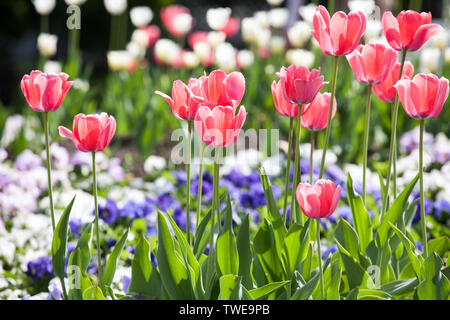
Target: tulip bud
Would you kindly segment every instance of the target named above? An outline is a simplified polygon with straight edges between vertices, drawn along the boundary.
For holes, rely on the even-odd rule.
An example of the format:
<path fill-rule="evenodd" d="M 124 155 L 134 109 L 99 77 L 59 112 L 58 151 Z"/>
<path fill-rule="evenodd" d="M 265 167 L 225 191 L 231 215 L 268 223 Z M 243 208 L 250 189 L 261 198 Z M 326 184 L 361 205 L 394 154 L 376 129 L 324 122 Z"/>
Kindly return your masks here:
<path fill-rule="evenodd" d="M 47 58 L 48 58 L 55 55 L 57 51 L 57 41 L 58 39 L 56 35 L 52 35 L 47 33 L 41 33 L 38 37 L 37 42 L 37 46 L 39 51 L 41 55 Z"/>
<path fill-rule="evenodd" d="M 217 31 L 224 27 L 228 20 L 231 14 L 231 9 L 227 7 L 228 8 L 212 8 L 208 9 L 206 16 L 207 23 L 210 28 Z"/>
<path fill-rule="evenodd" d="M 244 41 L 250 43 L 254 43 L 256 40 L 256 34 L 259 29 L 259 27 L 258 23 L 255 18 L 249 17 L 242 19 L 242 28 L 241 33 L 242 31 L 242 37 Z"/>
<path fill-rule="evenodd" d="M 311 28 L 309 24 L 303 21 L 298 21 L 298 22 L 294 24 L 291 28 L 289 28 L 287 32 L 287 36 L 289 41 L 292 46 L 298 48 L 304 46 L 311 36 Z"/>
<path fill-rule="evenodd" d="M 135 7 L 130 10 L 130 17 L 131 21 L 136 28 L 144 27 L 145 26 L 149 24 L 153 18 L 153 13 L 150 7 L 144 6 L 137 6 L 139 7 Z"/>
<path fill-rule="evenodd" d="M 56 4 L 56 0 L 33 0 L 32 2 L 35 8 L 35 9 L 39 15 L 49 15 L 54 9 Z"/>
<path fill-rule="evenodd" d="M 112 15 L 120 15 L 126 10 L 127 6 L 127 0 L 104 0 L 104 4 L 107 11 Z"/>

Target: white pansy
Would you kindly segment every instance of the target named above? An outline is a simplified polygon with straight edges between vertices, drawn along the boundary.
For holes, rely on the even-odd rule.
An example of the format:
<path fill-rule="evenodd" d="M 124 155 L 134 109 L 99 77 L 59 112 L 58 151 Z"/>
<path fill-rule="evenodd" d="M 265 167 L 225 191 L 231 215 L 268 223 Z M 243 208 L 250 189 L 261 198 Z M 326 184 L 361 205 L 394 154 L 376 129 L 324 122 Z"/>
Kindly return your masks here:
<path fill-rule="evenodd" d="M 311 27 L 307 22 L 301 21 L 297 21 L 292 27 L 288 29 L 287 34 L 288 39 L 291 45 L 294 47 L 298 48 L 304 46 L 310 38 L 311 36 Z"/>
<path fill-rule="evenodd" d="M 72 5 L 79 6 L 85 3 L 88 0 L 65 0 L 65 1 L 68 6 Z"/>
<path fill-rule="evenodd" d="M 147 48 L 148 44 L 148 37 L 146 32 L 140 29 L 135 29 L 137 30 L 134 30 L 131 37 L 131 41 L 139 46 L 140 48 L 144 50 Z"/>
<path fill-rule="evenodd" d="M 14 257 L 15 250 L 16 248 L 14 244 L 6 238 L 2 237 L 0 237 L 0 257 L 4 258 L 7 261 L 13 261 Z"/>
<path fill-rule="evenodd" d="M 24 124 L 25 120 L 23 116 L 19 114 L 17 114 L 8 117 L 5 124 L 2 132 L 2 136 L 0 141 L 0 145 L 3 147 L 7 147 L 10 143 L 14 141 L 15 139 L 19 134 Z"/>
<path fill-rule="evenodd" d="M 440 57 L 441 51 L 436 48 L 428 47 L 421 50 L 420 57 L 420 68 L 421 72 L 428 73 L 436 72 L 437 71 L 439 67 Z"/>
<path fill-rule="evenodd" d="M 3 148 L 0 148 L 0 163 L 1 163 L 6 159 L 8 155 L 7 151 Z"/>
<path fill-rule="evenodd" d="M 218 31 L 212 31 L 208 33 L 208 41 L 212 48 L 215 48 L 220 44 L 224 42 L 226 38 L 226 34 L 222 32 Z"/>
<path fill-rule="evenodd" d="M 437 34 L 431 38 L 431 46 L 438 49 L 443 50 L 447 47 L 448 43 L 448 31 L 446 30 L 443 31 Z"/>
<path fill-rule="evenodd" d="M 56 0 L 33 0 L 32 2 L 38 14 L 43 15 L 49 15 L 54 9 L 56 4 Z"/>
<path fill-rule="evenodd" d="M 51 73 L 59 73 L 62 71 L 62 67 L 61 62 L 48 60 L 44 65 L 44 72 Z"/>
<path fill-rule="evenodd" d="M 133 63 L 134 58 L 133 57 L 129 52 L 125 50 L 120 50 L 122 51 L 110 51 L 107 53 L 107 57 L 108 65 L 110 69 L 115 71 L 122 70 L 128 70 L 129 66 Z"/>
<path fill-rule="evenodd" d="M 127 6 L 127 0 L 104 0 L 104 4 L 107 11 L 112 15 L 121 15 L 126 10 Z"/>
<path fill-rule="evenodd" d="M 284 160 L 284 156 L 280 154 L 264 159 L 261 164 L 261 168 L 265 174 L 269 175 L 270 176 L 277 176 L 281 173 L 282 169 L 282 164 Z"/>
<path fill-rule="evenodd" d="M 159 39 L 155 44 L 154 48 L 154 52 L 157 59 L 167 64 L 172 64 L 178 57 L 180 53 L 180 49 L 178 45 L 173 41 L 168 39 L 162 38 L 164 39 Z"/>
<path fill-rule="evenodd" d="M 192 26 L 193 19 L 191 15 L 187 13 L 181 13 L 177 15 L 176 15 L 173 22 L 175 31 L 181 35 L 185 35 L 191 30 Z"/>
<path fill-rule="evenodd" d="M 154 174 L 154 173 L 162 170 L 166 167 L 167 163 L 167 162 L 164 158 L 159 156 L 151 155 L 145 160 L 144 165 L 144 171 L 148 174 Z"/>
<path fill-rule="evenodd" d="M 219 30 L 223 28 L 226 24 L 231 14 L 231 9 L 227 7 L 226 8 L 222 8 L 218 7 L 220 8 L 211 8 L 207 10 L 206 16 L 206 20 L 209 27 L 214 30 Z"/>
<path fill-rule="evenodd" d="M 318 6 L 313 3 L 309 3 L 309 4 L 305 6 L 301 6 L 299 9 L 299 13 L 303 20 L 307 22 L 311 25 L 313 24 L 313 18 L 316 11 L 317 7 Z"/>
<path fill-rule="evenodd" d="M 289 17 L 289 10 L 286 8 L 273 8 L 275 9 L 271 9 L 268 13 L 268 19 L 270 26 L 274 27 L 275 28 L 282 28 L 287 24 Z"/>
<path fill-rule="evenodd" d="M 382 26 L 381 21 L 372 19 L 368 19 L 366 25 L 366 30 L 364 34 L 364 38 L 366 42 L 372 42 L 380 37 L 382 29 Z"/>
<path fill-rule="evenodd" d="M 150 7 L 144 6 L 139 6 L 132 8 L 130 11 L 130 17 L 131 21 L 136 28 L 139 28 L 145 26 L 149 24 L 153 18 L 154 14 Z"/>
<path fill-rule="evenodd" d="M 267 0 L 268 4 L 270 4 L 272 6 L 277 6 L 281 4 L 281 2 L 282 4 L 284 0 Z"/>
<path fill-rule="evenodd" d="M 37 42 L 37 46 L 39 51 L 41 55 L 47 58 L 48 58 L 56 54 L 57 50 L 57 45 L 58 37 L 55 35 L 50 34 L 46 33 L 40 33 L 38 37 Z"/>
<path fill-rule="evenodd" d="M 375 9 L 375 1 L 373 0 L 350 0 L 352 1 L 348 1 L 347 5 L 351 11 L 361 11 L 367 16 L 371 15 Z"/>
<path fill-rule="evenodd" d="M 294 64 L 298 66 L 303 66 L 308 68 L 312 68 L 315 58 L 315 57 L 313 53 L 307 50 L 301 49 L 291 49 L 286 52 L 286 60 L 287 60 L 289 64 Z"/>
<path fill-rule="evenodd" d="M 236 49 L 229 43 L 225 42 L 218 45 L 214 53 L 215 61 L 219 67 L 220 68 L 227 72 L 232 71 L 236 68 Z"/>
<path fill-rule="evenodd" d="M 200 59 L 199 58 L 194 52 L 190 51 L 187 51 L 183 53 L 183 60 L 184 64 L 187 68 L 192 69 L 196 68 L 200 63 Z"/>
<path fill-rule="evenodd" d="M 280 54 L 284 52 L 286 46 L 286 42 L 284 37 L 280 36 L 272 36 L 270 40 L 269 45 L 271 53 L 276 54 Z"/>
<path fill-rule="evenodd" d="M 253 64 L 254 60 L 254 54 L 252 51 L 248 50 L 240 50 L 237 54 L 236 58 L 238 67 L 242 69 L 245 69 L 249 67 Z"/>

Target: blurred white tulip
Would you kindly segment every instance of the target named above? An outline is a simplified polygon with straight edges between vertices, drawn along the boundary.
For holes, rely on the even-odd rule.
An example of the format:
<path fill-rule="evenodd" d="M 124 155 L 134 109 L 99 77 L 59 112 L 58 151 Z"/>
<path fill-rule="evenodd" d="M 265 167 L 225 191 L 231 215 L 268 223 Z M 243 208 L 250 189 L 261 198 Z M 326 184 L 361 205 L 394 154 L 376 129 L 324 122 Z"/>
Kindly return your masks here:
<path fill-rule="evenodd" d="M 252 43 L 256 42 L 256 35 L 258 30 L 260 29 L 258 23 L 256 19 L 252 17 L 247 17 L 242 19 L 241 28 L 242 37 L 245 42 Z"/>
<path fill-rule="evenodd" d="M 444 54 L 444 59 L 445 63 L 450 63 L 450 48 L 446 48 Z"/>
<path fill-rule="evenodd" d="M 311 25 L 313 24 L 313 18 L 317 8 L 316 4 L 310 3 L 309 4 L 305 6 L 301 6 L 299 9 L 299 13 L 303 20 L 307 22 Z"/>
<path fill-rule="evenodd" d="M 269 46 L 270 41 L 271 37 L 271 30 L 269 29 L 264 29 L 259 29 L 256 34 L 256 44 L 257 44 L 259 48 L 264 48 L 268 46 Z"/>
<path fill-rule="evenodd" d="M 437 71 L 439 67 L 440 57 L 441 52 L 438 48 L 427 47 L 422 50 L 421 49 L 420 60 L 420 68 L 421 72 L 428 73 L 432 73 Z"/>
<path fill-rule="evenodd" d="M 65 0 L 65 1 L 68 6 L 72 5 L 79 6 L 85 3 L 88 0 Z"/>
<path fill-rule="evenodd" d="M 259 11 L 255 12 L 253 17 L 254 17 L 261 28 L 267 28 L 270 26 L 269 21 L 268 12 L 264 11 Z"/>
<path fill-rule="evenodd" d="M 237 54 L 236 58 L 237 66 L 240 69 L 246 69 L 252 65 L 254 61 L 254 54 L 252 51 L 248 50 L 240 50 Z"/>
<path fill-rule="evenodd" d="M 287 60 L 289 64 L 294 64 L 298 66 L 303 66 L 308 68 L 312 68 L 315 58 L 314 54 L 312 52 L 302 49 L 291 49 L 286 52 L 286 60 Z"/>
<path fill-rule="evenodd" d="M 288 29 L 287 34 L 288 39 L 291 45 L 296 48 L 304 46 L 310 38 L 311 36 L 311 27 L 307 22 L 301 21 L 297 21 L 292 27 Z"/>
<path fill-rule="evenodd" d="M 135 42 L 132 41 L 127 44 L 126 49 L 133 57 L 137 58 L 141 58 L 145 56 L 145 48 L 142 47 Z"/>
<path fill-rule="evenodd" d="M 60 73 L 62 70 L 61 62 L 48 60 L 44 65 L 44 72 L 51 73 Z"/>
<path fill-rule="evenodd" d="M 55 35 L 50 34 L 46 33 L 40 33 L 38 37 L 37 42 L 37 46 L 39 51 L 41 55 L 47 58 L 48 58 L 55 55 L 57 51 L 57 43 L 58 37 Z"/>
<path fill-rule="evenodd" d="M 153 18 L 154 15 L 150 7 L 144 6 L 139 6 L 132 8 L 130 11 L 130 17 L 131 21 L 136 28 L 139 28 L 145 26 L 149 24 Z"/>
<path fill-rule="evenodd" d="M 375 1 L 373 0 L 350 0 L 352 1 L 348 1 L 347 5 L 351 11 L 362 11 L 367 16 L 371 15 L 375 9 Z"/>
<path fill-rule="evenodd" d="M 226 38 L 226 34 L 222 32 L 212 31 L 208 33 L 208 41 L 212 48 L 216 48 L 219 44 L 224 42 Z"/>
<path fill-rule="evenodd" d="M 286 8 L 273 8 L 275 9 L 271 9 L 268 13 L 268 20 L 270 25 L 275 28 L 282 28 L 287 24 L 289 17 L 289 10 Z"/>
<path fill-rule="evenodd" d="M 267 0 L 268 4 L 272 6 L 277 6 L 281 4 L 284 0 Z"/>
<path fill-rule="evenodd" d="M 209 27 L 214 30 L 219 30 L 223 28 L 226 24 L 231 14 L 231 9 L 227 7 L 223 8 L 219 7 L 220 8 L 211 8 L 207 10 L 206 16 L 206 20 Z"/>
<path fill-rule="evenodd" d="M 215 56 L 215 62 L 218 66 L 221 70 L 222 68 L 225 72 L 229 72 L 232 71 L 236 69 L 236 49 L 229 43 L 225 42 L 218 45 L 217 49 L 216 47 L 214 58 Z"/>
<path fill-rule="evenodd" d="M 372 19 L 368 19 L 366 25 L 366 30 L 364 34 L 364 38 L 366 42 L 367 43 L 372 42 L 380 37 L 382 29 L 382 26 L 381 21 Z"/>
<path fill-rule="evenodd" d="M 146 32 L 142 30 L 138 29 L 137 29 L 135 30 L 134 30 L 131 37 L 131 41 L 139 46 L 140 48 L 145 50 L 147 48 L 148 44 L 148 36 Z"/>
<path fill-rule="evenodd" d="M 280 36 L 274 36 L 270 38 L 269 46 L 271 53 L 276 54 L 280 54 L 285 51 L 286 43 L 284 37 Z"/>
<path fill-rule="evenodd" d="M 185 66 L 189 69 L 193 69 L 197 67 L 200 63 L 200 59 L 199 58 L 194 52 L 190 51 L 185 51 L 183 54 L 183 61 Z"/>
<path fill-rule="evenodd" d="M 179 13 L 174 19 L 174 27 L 176 32 L 180 34 L 185 35 L 191 30 L 192 26 L 193 19 L 191 15 L 187 13 Z"/>
<path fill-rule="evenodd" d="M 74 80 L 73 85 L 74 89 L 75 89 L 79 90 L 83 92 L 88 92 L 90 87 L 89 81 L 81 79 L 78 78 Z"/>
<path fill-rule="evenodd" d="M 195 44 L 193 49 L 195 54 L 199 57 L 200 61 L 204 64 L 206 64 L 210 61 L 211 57 L 212 49 L 209 43 L 202 41 Z"/>
<path fill-rule="evenodd" d="M 169 64 L 173 64 L 178 57 L 180 53 L 180 49 L 178 45 L 173 41 L 172 40 L 163 38 L 164 39 L 159 39 L 155 44 L 154 48 L 154 52 L 157 59 L 164 63 Z"/>
<path fill-rule="evenodd" d="M 446 30 L 444 31 L 439 33 L 431 38 L 431 46 L 438 49 L 443 50 L 447 47 L 448 43 L 448 31 Z"/>
<path fill-rule="evenodd" d="M 107 53 L 107 57 L 108 63 L 110 69 L 115 71 L 124 70 L 128 70 L 131 64 L 132 65 L 134 61 L 134 60 L 133 56 L 127 51 L 125 50 L 121 50 L 123 51 L 110 51 Z"/>
<path fill-rule="evenodd" d="M 126 10 L 127 6 L 127 0 L 104 0 L 104 4 L 107 11 L 112 15 L 120 15 Z"/>
<path fill-rule="evenodd" d="M 32 2 L 38 14 L 43 15 L 49 15 L 54 9 L 56 4 L 56 0 L 33 0 Z"/>

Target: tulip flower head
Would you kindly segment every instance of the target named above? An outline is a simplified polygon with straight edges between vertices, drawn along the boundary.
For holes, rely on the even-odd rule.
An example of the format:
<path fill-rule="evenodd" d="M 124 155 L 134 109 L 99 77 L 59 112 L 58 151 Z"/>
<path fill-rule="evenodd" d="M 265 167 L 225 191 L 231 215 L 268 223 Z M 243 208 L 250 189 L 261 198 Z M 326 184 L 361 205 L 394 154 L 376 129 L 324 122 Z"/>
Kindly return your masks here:
<path fill-rule="evenodd" d="M 73 83 L 72 81 L 67 81 L 69 76 L 64 73 L 55 74 L 38 71 L 33 71 L 28 75 L 24 75 L 21 81 L 21 89 L 25 97 L 28 104 L 32 110 L 39 112 L 44 112 L 55 111 L 60 107 L 63 100 Z"/>
<path fill-rule="evenodd" d="M 293 117 L 297 117 L 298 115 L 298 104 L 293 104 L 288 101 L 285 97 L 283 91 L 282 85 L 281 84 L 281 80 L 277 82 L 275 81 L 272 82 L 271 87 L 272 94 L 276 110 L 277 110 L 280 115 L 284 116 Z"/>
<path fill-rule="evenodd" d="M 132 8 L 130 11 L 130 18 L 133 24 L 136 28 L 141 28 L 149 24 L 153 18 L 154 14 L 150 7 L 146 6 L 139 6 Z"/>
<path fill-rule="evenodd" d="M 116 122 L 113 116 L 108 116 L 106 113 L 85 115 L 81 113 L 74 117 L 73 124 L 73 132 L 63 126 L 59 126 L 59 134 L 63 137 L 69 138 L 74 142 L 75 146 L 79 151 L 86 152 L 95 152 L 104 150 L 110 143 L 114 135 L 116 128 Z"/>
<path fill-rule="evenodd" d="M 331 18 L 326 8 L 322 6 L 318 6 L 313 18 L 313 25 L 314 29 L 311 33 L 318 42 L 323 52 L 328 55 L 333 56 L 337 56 L 346 55 L 354 51 L 366 29 L 366 17 L 363 12 L 359 11 L 355 12 L 351 12 L 347 15 L 341 11 L 336 12 Z"/>
<path fill-rule="evenodd" d="M 176 38 L 181 38 L 188 34 L 192 28 L 193 24 L 193 19 L 188 8 L 180 5 L 172 5 L 162 9 L 160 13 L 161 18 L 162 22 L 168 31 Z"/>
<path fill-rule="evenodd" d="M 215 147 L 227 147 L 231 145 L 236 141 L 245 120 L 247 113 L 244 106 L 241 107 L 237 115 L 235 115 L 235 108 L 231 106 L 223 106 L 217 105 L 212 110 L 207 106 L 200 106 L 195 117 L 194 125 L 195 129 L 203 142 L 208 145 Z"/>
<path fill-rule="evenodd" d="M 301 121 L 301 126 L 308 130 L 313 131 L 318 131 L 322 130 L 327 127 L 328 123 L 328 117 L 331 97 L 331 93 L 318 93 L 314 99 L 310 104 L 303 106 Z M 332 120 L 336 114 L 337 108 L 337 104 L 335 96 L 334 99 L 332 114 Z"/>
<path fill-rule="evenodd" d="M 359 82 L 367 84 L 377 84 L 385 80 L 391 71 L 397 60 L 398 53 L 394 50 L 380 43 L 372 43 L 365 45 L 361 45 L 346 57 L 355 75 Z"/>
<path fill-rule="evenodd" d="M 433 74 L 425 74 L 421 73 L 416 75 L 413 79 L 406 79 L 399 80 L 395 86 L 405 111 L 409 116 L 415 119 L 420 120 L 432 119 L 438 116 L 441 111 L 446 100 L 449 94 L 449 81 L 443 77 L 439 78 Z"/>
<path fill-rule="evenodd" d="M 399 75 L 401 66 L 400 62 L 396 62 L 396 63 L 384 81 L 378 84 L 373 85 L 372 90 L 378 98 L 385 102 L 390 103 L 395 102 L 396 92 L 395 85 L 399 79 Z M 413 75 L 414 71 L 414 67 L 411 62 L 407 61 L 404 64 L 402 74 L 402 78 L 406 78 L 410 79 Z"/>
<path fill-rule="evenodd" d="M 157 25 L 149 25 L 140 28 L 137 30 L 141 30 L 146 36 L 147 42 L 147 47 L 149 47 L 153 45 L 160 37 L 161 32 Z"/>
<path fill-rule="evenodd" d="M 292 65 L 287 68 L 282 67 L 279 73 L 275 74 L 281 79 L 280 81 L 284 96 L 291 104 L 309 104 L 320 90 L 327 82 L 324 82 L 324 76 L 320 76 L 320 69 L 314 69 L 310 72 L 307 67 Z"/>
<path fill-rule="evenodd" d="M 240 28 L 240 21 L 238 18 L 230 17 L 227 21 L 225 25 L 219 30 L 217 31 L 223 32 L 226 36 L 228 38 L 232 37 L 238 33 Z"/>
<path fill-rule="evenodd" d="M 329 217 L 335 210 L 339 201 L 341 192 L 341 188 L 338 184 L 337 188 L 331 180 L 320 179 L 313 185 L 306 183 L 300 183 L 297 188 L 296 195 L 297 200 L 303 212 L 307 217 L 314 218 L 322 218 Z"/>
<path fill-rule="evenodd" d="M 390 46 L 396 50 L 400 51 L 401 50 L 415 51 L 421 48 L 428 39 L 444 30 L 439 24 L 431 24 L 432 14 L 423 12 L 421 13 L 411 10 L 401 11 L 396 18 L 393 16 L 392 12 L 384 12 L 382 19 L 382 25 L 384 34 Z"/>

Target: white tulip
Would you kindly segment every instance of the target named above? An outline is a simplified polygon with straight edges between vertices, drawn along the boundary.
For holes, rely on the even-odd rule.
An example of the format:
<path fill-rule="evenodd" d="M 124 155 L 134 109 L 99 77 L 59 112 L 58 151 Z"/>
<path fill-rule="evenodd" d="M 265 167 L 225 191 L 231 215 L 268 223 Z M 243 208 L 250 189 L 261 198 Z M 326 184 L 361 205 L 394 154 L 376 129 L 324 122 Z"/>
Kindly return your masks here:
<path fill-rule="evenodd" d="M 440 56 L 441 52 L 439 49 L 435 48 L 427 47 L 422 50 L 420 56 L 420 67 L 421 71 L 425 73 L 429 73 L 436 72 L 438 69 L 440 60 Z"/>
<path fill-rule="evenodd" d="M 296 48 L 304 46 L 311 36 L 311 27 L 307 22 L 301 21 L 297 21 L 292 27 L 288 29 L 287 34 L 288 39 L 291 45 Z"/>
<path fill-rule="evenodd" d="M 174 27 L 176 32 L 180 34 L 185 35 L 191 30 L 192 26 L 193 19 L 191 15 L 187 13 L 179 13 L 174 19 Z"/>
<path fill-rule="evenodd" d="M 375 1 L 373 0 L 350 0 L 352 1 L 348 1 L 348 6 L 351 11 L 362 11 L 366 16 L 370 16 L 373 12 L 375 9 Z"/>
<path fill-rule="evenodd" d="M 48 60 L 44 65 L 44 72 L 51 73 L 60 73 L 62 70 L 61 62 Z"/>
<path fill-rule="evenodd" d="M 315 58 L 314 54 L 312 52 L 302 49 L 291 49 L 286 52 L 286 58 L 289 64 L 294 64 L 298 66 L 303 66 L 308 68 L 312 68 Z"/>
<path fill-rule="evenodd" d="M 132 8 L 130 11 L 130 17 L 131 21 L 136 28 L 139 28 L 145 26 L 149 24 L 153 18 L 154 15 L 150 7 L 144 6 L 139 6 Z"/>
<path fill-rule="evenodd" d="M 235 70 L 236 66 L 236 51 L 234 47 L 229 43 L 226 42 L 224 43 L 219 44 L 215 51 L 215 61 L 219 68 L 225 70 L 223 71 L 227 72 Z"/>
<path fill-rule="evenodd" d="M 261 28 L 266 28 L 270 26 L 269 21 L 268 12 L 264 11 L 259 11 L 255 12 L 253 17 L 255 18 Z"/>
<path fill-rule="evenodd" d="M 145 56 L 145 46 L 144 48 L 137 44 L 136 42 L 132 41 L 127 44 L 126 49 L 133 57 L 137 58 L 141 58 Z"/>
<path fill-rule="evenodd" d="M 303 20 L 307 22 L 311 25 L 313 24 L 313 18 L 316 11 L 317 7 L 315 4 L 311 3 L 305 6 L 301 6 L 299 9 L 299 13 Z"/>
<path fill-rule="evenodd" d="M 121 51 L 108 51 L 107 56 L 108 64 L 111 70 L 117 71 L 122 70 L 128 70 L 129 66 L 133 63 L 134 60 L 133 56 L 127 51 L 123 50 Z"/>
<path fill-rule="evenodd" d="M 372 42 L 380 37 L 382 29 L 382 26 L 381 21 L 372 19 L 368 19 L 366 25 L 366 30 L 364 34 L 364 38 L 367 43 Z"/>
<path fill-rule="evenodd" d="M 43 15 L 49 15 L 54 9 L 56 4 L 56 0 L 33 0 L 32 2 L 38 14 Z"/>
<path fill-rule="evenodd" d="M 107 11 L 112 15 L 120 15 L 126 10 L 127 6 L 127 0 L 104 0 L 104 4 Z"/>
<path fill-rule="evenodd" d="M 252 65 L 254 61 L 254 54 L 252 51 L 248 50 L 240 50 L 237 54 L 236 58 L 238 67 L 241 69 L 246 69 Z"/>
<path fill-rule="evenodd" d="M 271 9 L 268 13 L 268 20 L 270 25 L 275 28 L 282 28 L 287 24 L 289 17 L 289 10 L 286 8 L 273 8 L 275 9 Z"/>
<path fill-rule="evenodd" d="M 190 51 L 187 51 L 183 53 L 183 60 L 184 64 L 187 68 L 192 69 L 196 68 L 200 63 L 200 59 L 199 58 L 194 52 Z"/>
<path fill-rule="evenodd" d="M 169 64 L 173 64 L 178 57 L 181 49 L 179 47 L 174 41 L 167 39 L 162 38 L 164 39 L 159 39 L 155 44 L 154 49 L 155 55 L 157 59 L 164 63 Z"/>
<path fill-rule="evenodd" d="M 448 34 L 447 30 L 444 31 L 439 33 L 431 38 L 431 46 L 438 49 L 443 50 L 447 47 L 448 43 Z"/>
<path fill-rule="evenodd" d="M 72 5 L 77 6 L 79 6 L 85 3 L 88 0 L 65 0 L 65 1 L 68 6 Z"/>
<path fill-rule="evenodd" d="M 205 42 L 202 41 L 195 44 L 193 50 L 194 52 L 199 58 L 202 63 L 205 64 L 210 60 L 212 49 L 209 43 Z"/>
<path fill-rule="evenodd" d="M 138 29 L 135 29 L 132 34 L 131 41 L 139 46 L 140 48 L 145 50 L 147 48 L 148 44 L 148 37 L 146 32 L 142 30 Z"/>
<path fill-rule="evenodd" d="M 77 79 L 74 80 L 73 85 L 74 89 L 77 89 L 83 92 L 88 92 L 90 87 L 90 85 L 88 81 L 77 78 Z"/>
<path fill-rule="evenodd" d="M 284 0 L 267 0 L 268 4 L 272 6 L 277 6 L 281 4 Z"/>
<path fill-rule="evenodd" d="M 226 34 L 222 32 L 214 31 L 212 31 L 208 33 L 208 41 L 212 48 L 216 48 L 219 44 L 224 42 L 226 38 Z"/>
<path fill-rule="evenodd" d="M 270 48 L 271 53 L 276 54 L 280 54 L 285 51 L 286 43 L 284 37 L 280 36 L 273 36 L 270 40 L 269 46 Z"/>
<path fill-rule="evenodd" d="M 446 48 L 444 54 L 444 59 L 445 63 L 450 63 L 450 47 L 448 48 Z"/>
<path fill-rule="evenodd" d="M 209 27 L 214 30 L 219 30 L 225 26 L 231 14 L 231 9 L 227 7 L 227 8 L 209 8 L 206 14 L 206 20 Z"/>
<path fill-rule="evenodd" d="M 252 17 L 247 17 L 243 19 L 242 18 L 241 29 L 242 37 L 244 41 L 250 43 L 254 43 L 256 40 L 256 34 L 257 32 L 260 28 L 256 19 Z"/>
<path fill-rule="evenodd" d="M 271 33 L 270 29 L 267 29 L 263 28 L 265 29 L 260 29 L 256 34 L 256 42 L 258 46 L 258 47 L 263 48 L 269 46 L 270 41 L 271 37 Z"/>
<path fill-rule="evenodd" d="M 46 33 L 41 33 L 38 37 L 37 42 L 37 46 L 39 51 L 41 55 L 47 58 L 48 58 L 55 55 L 57 51 L 57 41 L 58 39 L 56 35 L 54 35 Z"/>

